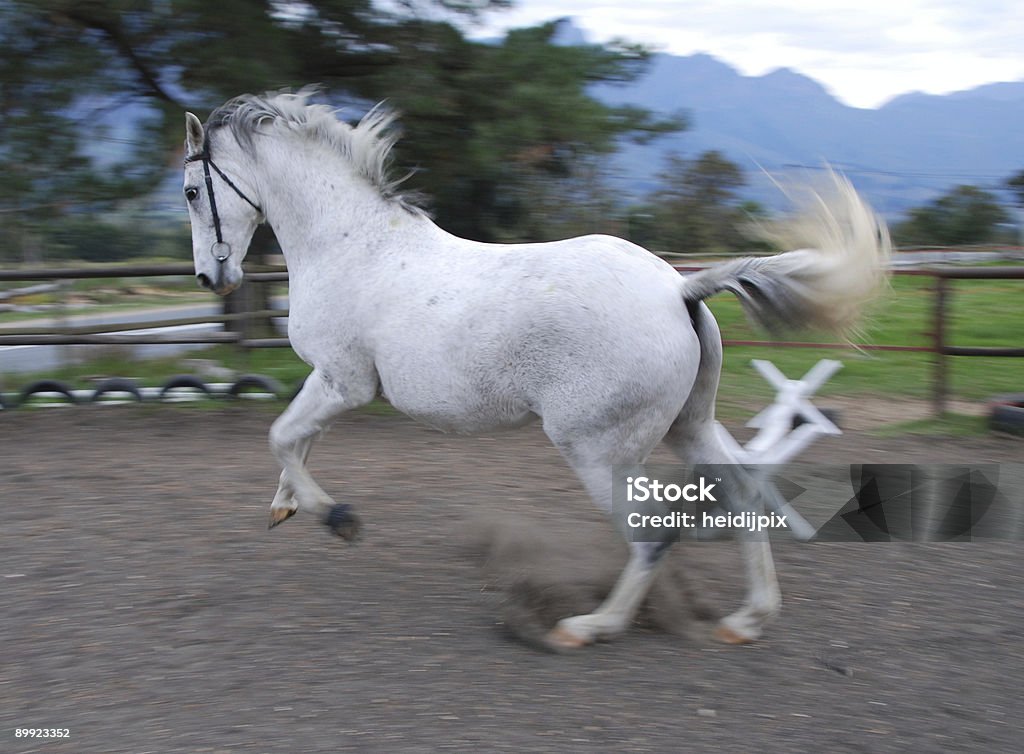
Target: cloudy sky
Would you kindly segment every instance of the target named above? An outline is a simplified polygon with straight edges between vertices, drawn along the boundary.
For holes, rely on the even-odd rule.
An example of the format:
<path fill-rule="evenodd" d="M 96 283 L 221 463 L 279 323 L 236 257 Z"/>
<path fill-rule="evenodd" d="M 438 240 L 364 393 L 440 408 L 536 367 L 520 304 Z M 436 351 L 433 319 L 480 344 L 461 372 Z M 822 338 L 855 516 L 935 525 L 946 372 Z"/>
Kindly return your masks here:
<path fill-rule="evenodd" d="M 578 0 L 516 0 L 513 10 L 487 15 L 484 26 L 476 31 L 479 36 L 568 16 L 597 43 L 617 36 L 678 55 L 706 52 L 726 61 L 747 75 L 758 75 L 780 67 L 791 67 L 819 81 L 841 100 L 856 107 L 876 107 L 896 95 L 910 91 L 946 93 L 996 81 L 1024 80 L 1024 0 L 701 0 L 607 0 L 595 3 Z"/>

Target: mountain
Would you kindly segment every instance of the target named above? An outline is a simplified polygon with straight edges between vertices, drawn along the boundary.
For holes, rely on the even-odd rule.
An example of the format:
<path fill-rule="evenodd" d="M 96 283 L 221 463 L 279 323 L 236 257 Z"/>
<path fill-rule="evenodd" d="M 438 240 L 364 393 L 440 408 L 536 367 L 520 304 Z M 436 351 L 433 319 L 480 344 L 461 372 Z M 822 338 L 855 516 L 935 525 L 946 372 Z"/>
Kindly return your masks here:
<path fill-rule="evenodd" d="M 844 171 L 881 213 L 892 216 L 924 203 L 956 185 L 968 183 L 999 191 L 1002 180 L 1024 168 L 1024 82 L 997 83 L 943 96 L 914 93 L 899 96 L 877 109 L 853 108 L 838 101 L 821 83 L 784 67 L 762 76 L 744 76 L 727 64 L 707 54 L 680 56 L 657 54 L 643 77 L 626 85 L 600 85 L 593 90 L 596 97 L 610 104 L 633 104 L 664 115 L 682 111 L 690 117 L 691 129 L 641 146 L 626 144 L 616 162 L 624 189 L 637 196 L 654 189 L 666 155 L 673 151 L 692 158 L 705 150 L 718 149 L 745 169 L 751 183 L 750 196 L 771 205 L 778 203 L 779 194 L 759 169 L 785 175 L 803 165 L 816 170 L 826 162 Z"/>

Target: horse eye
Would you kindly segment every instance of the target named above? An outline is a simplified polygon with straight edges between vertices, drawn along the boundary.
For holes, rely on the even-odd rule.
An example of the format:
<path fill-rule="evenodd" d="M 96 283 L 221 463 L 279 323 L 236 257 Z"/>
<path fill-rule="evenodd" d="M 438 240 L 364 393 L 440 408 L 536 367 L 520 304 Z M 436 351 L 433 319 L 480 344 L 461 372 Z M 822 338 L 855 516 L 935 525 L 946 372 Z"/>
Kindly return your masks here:
<path fill-rule="evenodd" d="M 195 200 L 198 195 L 198 190 L 194 187 L 186 188 L 184 192 L 187 200 L 190 202 Z"/>

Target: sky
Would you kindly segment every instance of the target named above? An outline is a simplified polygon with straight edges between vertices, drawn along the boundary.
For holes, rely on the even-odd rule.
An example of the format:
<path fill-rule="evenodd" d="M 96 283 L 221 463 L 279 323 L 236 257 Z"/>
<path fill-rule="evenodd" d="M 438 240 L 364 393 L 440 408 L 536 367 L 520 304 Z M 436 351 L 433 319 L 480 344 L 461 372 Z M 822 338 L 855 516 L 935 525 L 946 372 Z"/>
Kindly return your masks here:
<path fill-rule="evenodd" d="M 570 16 L 591 42 L 604 42 L 616 37 L 648 45 L 661 52 L 684 55 L 705 51 L 749 75 L 760 75 L 781 67 L 792 68 L 820 82 L 840 100 L 855 107 L 875 108 L 897 95 L 913 91 L 943 94 L 992 82 L 1024 80 L 1024 0 L 700 0 L 626 0 L 590 2 L 579 0 L 515 0 L 511 10 L 487 14 L 472 36 L 492 36 L 505 30 Z"/>

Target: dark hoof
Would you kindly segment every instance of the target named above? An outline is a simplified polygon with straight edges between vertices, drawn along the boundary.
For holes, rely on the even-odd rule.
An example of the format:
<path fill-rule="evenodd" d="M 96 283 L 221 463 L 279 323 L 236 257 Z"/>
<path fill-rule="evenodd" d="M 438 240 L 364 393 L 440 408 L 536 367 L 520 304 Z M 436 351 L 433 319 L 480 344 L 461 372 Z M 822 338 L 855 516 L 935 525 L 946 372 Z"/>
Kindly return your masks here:
<path fill-rule="evenodd" d="M 337 503 L 331 509 L 325 523 L 336 535 L 350 542 L 355 542 L 360 538 L 361 522 L 359 518 L 352 510 L 351 506 L 341 503 Z"/>

